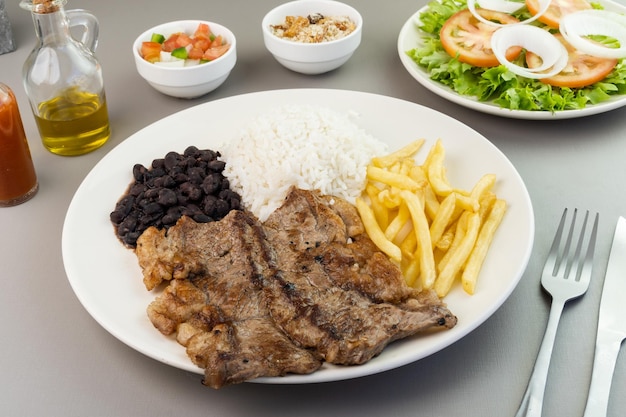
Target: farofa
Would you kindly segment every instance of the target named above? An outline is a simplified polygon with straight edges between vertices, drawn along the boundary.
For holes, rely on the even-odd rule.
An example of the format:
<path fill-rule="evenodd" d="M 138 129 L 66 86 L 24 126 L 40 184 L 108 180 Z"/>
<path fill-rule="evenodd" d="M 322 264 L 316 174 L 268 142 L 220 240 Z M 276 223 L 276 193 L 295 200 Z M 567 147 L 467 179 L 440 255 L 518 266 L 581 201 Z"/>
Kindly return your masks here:
<path fill-rule="evenodd" d="M 271 30 L 274 35 L 287 40 L 304 43 L 318 43 L 336 40 L 345 37 L 354 31 L 356 27 L 355 23 L 347 16 L 324 16 L 318 13 L 306 17 L 300 16 L 287 16 L 284 23 L 279 25 L 271 25 Z"/>

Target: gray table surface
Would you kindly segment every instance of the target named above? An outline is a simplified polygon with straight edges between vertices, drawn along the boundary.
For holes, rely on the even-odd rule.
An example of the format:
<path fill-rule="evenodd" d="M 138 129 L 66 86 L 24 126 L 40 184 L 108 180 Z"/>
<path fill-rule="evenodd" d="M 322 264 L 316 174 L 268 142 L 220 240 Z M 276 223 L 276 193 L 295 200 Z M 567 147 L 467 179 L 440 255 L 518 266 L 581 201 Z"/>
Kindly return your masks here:
<path fill-rule="evenodd" d="M 32 201 L 17 207 L 0 209 L 0 330 L 0 415 L 7 416 L 323 416 L 513 416 L 526 387 L 547 321 L 551 298 L 540 289 L 539 277 L 557 220 L 564 206 L 587 208 L 601 213 L 595 268 L 588 294 L 566 306 L 559 328 L 545 397 L 544 416 L 582 416 L 591 375 L 599 301 L 613 231 L 618 215 L 626 215 L 626 137 L 626 109 L 561 122 L 506 119 L 481 113 L 450 103 L 421 87 L 402 67 L 395 48 L 400 27 L 425 1 L 398 0 L 386 3 L 370 0 L 355 2 L 365 21 L 362 45 L 349 62 L 338 71 L 318 76 L 305 76 L 283 69 L 264 48 L 259 25 L 265 12 L 280 2 L 275 0 L 212 2 L 185 0 L 175 2 L 71 0 L 66 8 L 88 8 L 100 19 L 101 29 L 98 53 L 104 71 L 113 136 L 103 148 L 85 156 L 67 158 L 53 155 L 43 148 L 21 83 L 21 66 L 36 41 L 30 14 L 18 7 L 18 0 L 6 1 L 18 50 L 0 57 L 0 80 L 15 89 L 40 182 L 40 191 Z M 527 269 L 514 293 L 494 315 L 468 336 L 430 357 L 392 371 L 348 381 L 307 385 L 270 385 L 246 383 L 215 391 L 202 386 L 198 375 L 182 371 L 146 357 L 116 339 L 96 323 L 78 301 L 66 279 L 61 253 L 61 232 L 67 207 L 82 179 L 103 156 L 130 135 L 165 116 L 203 102 L 248 92 L 298 87 L 331 88 L 366 91 L 409 100 L 446 113 L 477 130 L 504 152 L 521 174 L 529 190 L 536 216 L 535 246 Z M 238 64 L 225 84 L 209 95 L 192 101 L 173 99 L 156 92 L 137 75 L 130 51 L 131 42 L 146 28 L 166 20 L 203 18 L 227 25 L 238 37 Z M 616 370 L 608 416 L 626 415 L 626 355 L 622 352 Z"/>

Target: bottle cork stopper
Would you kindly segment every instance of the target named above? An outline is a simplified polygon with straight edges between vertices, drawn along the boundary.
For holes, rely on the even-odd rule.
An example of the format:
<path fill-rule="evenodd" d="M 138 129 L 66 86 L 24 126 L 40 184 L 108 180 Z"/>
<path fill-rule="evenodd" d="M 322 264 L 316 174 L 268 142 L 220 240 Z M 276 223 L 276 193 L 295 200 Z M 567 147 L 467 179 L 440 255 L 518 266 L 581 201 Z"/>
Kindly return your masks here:
<path fill-rule="evenodd" d="M 33 0 L 32 5 L 33 3 L 33 11 L 40 14 L 44 14 L 53 13 L 59 11 L 59 6 L 57 2 L 53 0 Z"/>

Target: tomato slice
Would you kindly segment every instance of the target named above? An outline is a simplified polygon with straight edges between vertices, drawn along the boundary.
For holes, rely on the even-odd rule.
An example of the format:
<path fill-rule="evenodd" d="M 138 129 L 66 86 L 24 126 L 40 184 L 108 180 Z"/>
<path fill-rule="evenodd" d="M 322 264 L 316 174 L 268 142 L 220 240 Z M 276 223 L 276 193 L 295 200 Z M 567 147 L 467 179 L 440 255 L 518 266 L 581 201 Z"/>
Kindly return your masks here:
<path fill-rule="evenodd" d="M 177 39 L 179 35 L 180 34 L 176 33 L 171 35 L 164 41 L 162 45 L 163 51 L 170 52 L 171 52 L 178 47 L 177 43 Z"/>
<path fill-rule="evenodd" d="M 193 43 L 193 42 L 192 38 L 188 35 L 184 33 L 179 33 L 176 39 L 176 43 L 178 49 L 180 47 L 185 47 Z"/>
<path fill-rule="evenodd" d="M 218 58 L 227 52 L 230 46 L 231 45 L 225 44 L 224 45 L 212 47 L 206 50 L 202 57 L 203 60 L 210 61 Z"/>
<path fill-rule="evenodd" d="M 464 9 L 451 16 L 444 24 L 440 32 L 440 38 L 443 48 L 450 56 L 455 57 L 461 62 L 480 67 L 492 67 L 500 65 L 491 48 L 491 36 L 498 27 L 484 23 L 474 17 L 469 9 Z M 517 23 L 519 20 L 505 13 L 484 9 L 475 9 L 483 18 L 503 24 Z M 517 46 L 509 48 L 506 53 L 507 59 L 512 60 L 518 56 L 523 48 Z"/>
<path fill-rule="evenodd" d="M 539 79 L 542 82 L 553 86 L 575 88 L 584 87 L 600 81 L 606 77 L 613 69 L 617 64 L 618 60 L 597 57 L 585 54 L 577 50 L 567 43 L 560 33 L 553 35 L 565 46 L 568 52 L 568 63 L 564 70 L 555 76 L 547 78 Z M 526 61 L 529 68 L 533 68 L 541 65 L 541 58 L 529 51 L 526 54 Z"/>
<path fill-rule="evenodd" d="M 204 50 L 200 48 L 196 47 L 194 47 L 190 49 L 188 53 L 188 57 L 189 59 L 198 60 L 202 59 L 202 58 L 204 54 Z"/>
<path fill-rule="evenodd" d="M 215 39 L 211 42 L 211 46 L 209 47 L 213 48 L 216 47 L 221 46 L 225 43 L 222 36 L 220 35 L 219 35 L 215 37 Z"/>
<path fill-rule="evenodd" d="M 553 28 L 558 29 L 560 20 L 564 16 L 571 13 L 582 10 L 590 9 L 592 8 L 591 4 L 586 1 L 588 0 L 551 0 L 550 5 L 544 14 L 540 16 L 537 20 Z M 540 8 L 539 0 L 525 0 L 526 5 L 530 13 L 533 15 L 537 14 Z"/>
<path fill-rule="evenodd" d="M 162 46 L 159 42 L 143 42 L 141 46 L 141 56 L 146 60 L 150 62 L 156 62 L 160 60 L 160 54 Z"/>

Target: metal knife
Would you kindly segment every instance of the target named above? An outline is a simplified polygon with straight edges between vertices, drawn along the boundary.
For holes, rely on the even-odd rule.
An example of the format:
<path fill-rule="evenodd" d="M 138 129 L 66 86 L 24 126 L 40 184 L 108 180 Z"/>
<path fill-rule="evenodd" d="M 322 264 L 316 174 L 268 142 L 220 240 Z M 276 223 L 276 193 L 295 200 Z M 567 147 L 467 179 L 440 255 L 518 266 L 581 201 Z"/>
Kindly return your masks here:
<path fill-rule="evenodd" d="M 606 417 L 607 413 L 611 383 L 622 341 L 626 338 L 626 219 L 619 216 L 610 253 L 601 299 L 593 371 L 584 417 Z"/>

